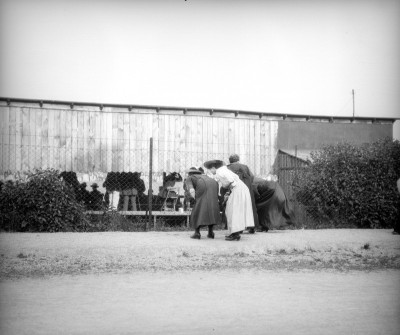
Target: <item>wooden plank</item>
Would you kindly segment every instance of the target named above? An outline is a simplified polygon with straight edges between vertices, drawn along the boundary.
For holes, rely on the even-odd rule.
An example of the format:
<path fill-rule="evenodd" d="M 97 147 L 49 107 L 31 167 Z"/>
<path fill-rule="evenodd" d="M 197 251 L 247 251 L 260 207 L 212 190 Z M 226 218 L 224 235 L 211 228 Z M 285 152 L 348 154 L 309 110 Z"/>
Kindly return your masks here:
<path fill-rule="evenodd" d="M 43 110 L 42 108 L 40 109 L 36 109 L 35 112 L 35 168 L 39 168 L 38 169 L 42 168 L 42 116 Z"/>
<path fill-rule="evenodd" d="M 66 115 L 65 110 L 58 110 L 57 113 L 59 119 L 58 128 L 57 126 L 59 133 L 59 146 L 58 144 L 59 151 L 59 169 L 62 171 L 68 171 L 68 169 L 66 163 L 66 138 L 67 130 L 66 130 L 69 125 L 66 124 Z"/>
<path fill-rule="evenodd" d="M 106 169 L 107 173 L 112 171 L 113 163 L 113 137 L 112 139 L 113 133 L 113 113 L 107 113 L 105 114 L 106 124 L 106 141 L 107 145 L 106 158 Z"/>
<path fill-rule="evenodd" d="M 41 166 L 44 170 L 49 168 L 49 150 L 48 133 L 49 129 L 48 114 L 48 109 L 42 109 L 41 114 L 42 112 L 41 123 L 41 131 L 40 133 L 42 150 L 41 153 Z"/>
<path fill-rule="evenodd" d="M 118 114 L 113 112 L 112 117 L 112 161 L 111 165 L 112 167 L 112 171 L 116 172 L 119 170 L 118 161 Z"/>
<path fill-rule="evenodd" d="M 260 173 L 261 168 L 261 164 L 260 155 L 261 151 L 260 150 L 260 139 L 261 125 L 261 121 L 257 120 L 259 121 L 255 121 L 254 136 L 254 145 L 255 151 L 254 149 L 255 160 L 255 164 L 254 171 L 253 173 L 257 176 L 259 176 L 261 172 Z"/>
<path fill-rule="evenodd" d="M 249 156 L 248 163 L 251 170 L 251 171 L 255 171 L 255 133 L 254 135 L 255 127 L 255 122 L 259 122 L 256 120 L 249 120 Z"/>
<path fill-rule="evenodd" d="M 130 168 L 132 172 L 136 171 L 137 167 L 137 158 L 135 154 L 135 149 L 138 145 L 137 140 L 139 134 L 137 134 L 136 125 L 136 121 L 137 117 L 135 114 L 131 113 L 132 114 L 128 114 L 129 124 L 129 131 L 128 138 L 129 136 L 129 141 L 128 145 L 129 151 L 128 155 L 129 155 Z"/>
<path fill-rule="evenodd" d="M 122 113 L 118 113 L 118 129 L 117 133 L 118 149 L 117 158 L 118 156 L 118 170 L 123 172 L 124 162 L 123 152 L 124 148 L 124 134 L 123 119 L 123 115 Z"/>
<path fill-rule="evenodd" d="M 9 112 L 8 131 L 9 137 L 8 135 L 9 140 L 8 142 L 9 148 L 8 153 L 9 159 L 8 168 L 11 172 L 15 173 L 16 171 L 16 117 L 15 108 L 11 107 L 9 109 L 8 107 Z"/>
<path fill-rule="evenodd" d="M 87 122 L 88 130 L 88 148 L 87 153 L 88 161 L 87 172 L 90 173 L 94 171 L 95 165 L 94 159 L 95 153 L 94 155 L 95 145 L 94 135 L 95 127 L 95 123 L 96 123 L 95 119 L 97 111 L 93 111 L 88 113 L 88 124 Z"/>
<path fill-rule="evenodd" d="M 70 111 L 71 117 L 71 169 L 76 172 L 78 169 L 78 137 L 80 132 L 78 129 L 78 115 L 77 111 L 74 109 Z"/>
<path fill-rule="evenodd" d="M 239 157 L 242 153 L 243 149 L 244 133 L 243 124 L 241 121 L 241 119 L 235 119 L 235 149 L 233 153 L 235 153 L 239 155 Z"/>
<path fill-rule="evenodd" d="M 77 172 L 81 173 L 85 171 L 85 159 L 84 155 L 85 155 L 84 133 L 85 123 L 84 116 L 86 112 L 82 111 L 77 111 L 77 128 L 79 129 L 77 139 L 77 154 L 78 152 L 77 158 L 78 156 L 77 163 Z"/>
<path fill-rule="evenodd" d="M 262 120 L 261 119 L 260 128 L 260 153 L 261 151 L 260 158 L 260 174 L 262 175 L 266 175 L 266 157 L 268 148 L 266 146 L 266 125 L 268 121 Z"/>
<path fill-rule="evenodd" d="M 5 109 L 8 108 L 4 106 L 0 106 L 0 172 L 2 175 L 5 171 L 5 168 L 3 162 L 4 159 L 5 161 L 5 154 L 4 141 L 5 131 L 4 127 L 5 121 Z"/>
<path fill-rule="evenodd" d="M 167 146 L 166 147 L 165 136 L 165 126 L 166 128 L 165 120 L 165 116 L 163 115 L 159 115 L 159 150 L 158 154 L 159 164 L 159 169 L 160 173 L 165 172 L 166 170 L 166 163 L 165 159 L 166 153 L 165 153 Z"/>
<path fill-rule="evenodd" d="M 21 107 L 17 107 L 16 109 L 15 107 L 16 121 L 16 171 L 22 171 L 22 109 Z"/>
<path fill-rule="evenodd" d="M 213 126 L 212 119 L 209 117 L 206 118 L 207 130 L 207 154 L 208 158 L 207 160 L 213 159 L 217 159 L 219 158 L 215 156 L 213 152 Z"/>
<path fill-rule="evenodd" d="M 231 118 L 228 121 L 228 150 L 227 154 L 228 158 L 231 154 L 233 154 L 235 150 L 235 119 Z"/>
<path fill-rule="evenodd" d="M 219 129 L 218 119 L 214 117 L 211 117 L 212 125 L 212 150 L 213 156 L 223 160 L 225 158 L 221 157 L 219 150 L 220 146 L 219 139 L 219 135 L 220 127 Z"/>
<path fill-rule="evenodd" d="M 29 160 L 30 152 L 31 137 L 30 136 L 30 108 L 23 108 L 22 111 L 22 151 L 22 170 L 25 172 L 30 170 Z"/>
<path fill-rule="evenodd" d="M 99 122 L 100 132 L 98 135 L 99 139 L 99 144 L 100 148 L 99 155 L 100 162 L 99 163 L 99 169 L 102 173 L 106 173 L 107 171 L 107 114 L 109 114 L 105 112 L 101 112 L 99 115 Z"/>
<path fill-rule="evenodd" d="M 181 116 L 179 115 L 171 115 L 174 125 L 173 149 L 174 160 L 173 161 L 173 170 L 179 172 L 183 171 L 185 168 L 184 169 L 185 162 L 185 158 L 186 154 L 182 150 L 181 143 L 181 139 L 182 135 L 180 131 L 181 129 Z"/>
<path fill-rule="evenodd" d="M 200 116 L 201 120 L 202 136 L 202 142 L 201 140 L 202 148 L 202 157 L 203 165 L 208 159 L 208 146 L 207 141 L 208 137 L 208 131 L 206 117 Z"/>
<path fill-rule="evenodd" d="M 197 159 L 196 166 L 200 166 L 204 168 L 203 165 L 206 160 L 205 160 L 202 152 L 203 144 L 203 139 L 202 135 L 203 131 L 203 118 L 199 116 L 194 116 L 196 134 L 195 135 L 195 140 L 196 146 L 195 144 L 196 152 L 196 157 Z"/>
<path fill-rule="evenodd" d="M 134 172 L 131 168 L 133 161 L 131 163 L 130 154 L 130 129 L 129 114 L 125 113 L 123 115 L 123 167 L 123 171 L 129 172 L 130 171 Z"/>
<path fill-rule="evenodd" d="M 3 129 L 2 133 L 3 143 L 2 164 L 2 170 L 5 172 L 9 172 L 10 168 L 10 148 L 9 143 L 10 139 L 9 128 L 9 121 L 10 109 L 7 105 L 7 107 L 3 107 L 2 118 L 2 129 Z"/>
<path fill-rule="evenodd" d="M 160 134 L 159 129 L 159 116 L 157 115 L 152 115 L 152 127 L 153 147 L 153 173 L 158 174 L 160 172 L 159 153 L 158 155 L 159 149 L 159 138 Z M 143 167 L 144 171 L 148 170 L 148 166 L 147 168 Z"/>
<path fill-rule="evenodd" d="M 30 108 L 30 112 L 29 133 L 30 141 L 29 152 L 29 169 L 32 170 L 36 167 L 36 128 L 36 124 L 37 108 Z"/>
<path fill-rule="evenodd" d="M 72 168 L 73 167 L 72 160 L 73 162 L 72 155 L 72 123 L 71 125 L 72 119 L 72 115 L 70 111 L 68 110 L 63 110 L 60 112 L 64 115 L 65 123 L 65 134 L 64 132 L 65 138 L 64 142 L 65 152 L 65 170 L 68 171 L 73 171 Z"/>
<path fill-rule="evenodd" d="M 137 124 L 137 127 L 141 130 L 138 130 L 138 134 L 139 138 L 138 141 L 139 145 L 138 150 L 139 148 L 139 154 L 136 160 L 137 167 L 136 170 L 141 172 L 148 171 L 149 165 L 149 142 L 152 135 L 152 116 L 149 114 L 140 115 L 140 120 Z"/>
<path fill-rule="evenodd" d="M 93 126 L 92 124 L 93 132 L 93 163 L 92 172 L 99 172 L 100 170 L 101 153 L 100 152 L 101 148 L 100 147 L 101 126 L 100 122 L 101 122 L 100 116 L 101 112 L 100 111 L 96 111 L 94 112 L 93 113 Z"/>
<path fill-rule="evenodd" d="M 221 117 L 221 119 L 223 126 L 223 157 L 229 157 L 229 139 L 228 141 L 229 135 L 229 119 L 222 119 Z"/>
<path fill-rule="evenodd" d="M 192 155 L 193 149 L 193 137 L 194 137 L 193 133 L 195 125 L 194 116 L 184 116 L 181 123 L 180 128 L 180 137 L 179 139 L 182 144 L 182 148 L 181 152 L 183 156 L 181 160 L 181 166 L 180 168 L 182 172 L 188 168 L 195 165 Z"/>

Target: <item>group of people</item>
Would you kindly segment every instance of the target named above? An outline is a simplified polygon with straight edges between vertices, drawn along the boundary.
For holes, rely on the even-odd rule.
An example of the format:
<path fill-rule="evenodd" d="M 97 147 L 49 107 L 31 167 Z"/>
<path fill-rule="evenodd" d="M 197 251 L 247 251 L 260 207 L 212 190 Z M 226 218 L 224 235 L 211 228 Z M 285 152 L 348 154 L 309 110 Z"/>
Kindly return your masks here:
<path fill-rule="evenodd" d="M 239 241 L 242 233 L 247 230 L 251 234 L 258 232 L 268 231 L 270 226 L 279 225 L 279 221 L 283 217 L 289 225 L 294 223 L 294 215 L 282 190 L 277 182 L 268 181 L 254 177 L 247 165 L 240 163 L 239 155 L 235 154 L 229 157 L 230 164 L 226 165 L 220 160 L 211 160 L 204 163 L 204 167 L 211 173 L 207 176 L 202 170 L 193 167 L 186 171 L 188 175 L 185 181 L 185 189 L 195 202 L 191 217 L 191 221 L 194 226 L 195 231 L 191 238 L 196 239 L 201 239 L 200 228 L 208 227 L 208 238 L 214 238 L 213 227 L 226 220 L 228 234 L 224 239 L 228 241 Z M 219 214 L 222 210 L 223 215 Z"/>
<path fill-rule="evenodd" d="M 79 189 L 76 193 L 76 197 L 78 201 L 84 204 L 86 209 L 91 210 L 101 210 L 103 207 L 103 193 L 101 193 L 98 189 L 98 184 L 96 183 L 91 184 L 92 190 L 93 191 L 89 191 L 86 189 L 87 185 L 86 182 L 84 182 L 80 184 Z"/>

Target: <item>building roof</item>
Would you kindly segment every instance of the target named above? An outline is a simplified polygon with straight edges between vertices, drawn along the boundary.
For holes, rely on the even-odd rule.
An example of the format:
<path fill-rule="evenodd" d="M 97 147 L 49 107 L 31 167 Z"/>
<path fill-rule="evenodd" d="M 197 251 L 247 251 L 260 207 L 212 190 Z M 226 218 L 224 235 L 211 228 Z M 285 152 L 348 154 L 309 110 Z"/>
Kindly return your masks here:
<path fill-rule="evenodd" d="M 106 108 L 120 108 L 133 113 L 137 110 L 145 110 L 150 113 L 159 113 L 193 115 L 200 115 L 209 114 L 210 116 L 231 117 L 245 118 L 262 119 L 282 121 L 282 120 L 291 121 L 329 122 L 334 123 L 393 123 L 400 118 L 368 117 L 338 116 L 315 115 L 299 114 L 284 114 L 265 112 L 227 109 L 196 107 L 184 107 L 149 105 L 125 104 L 101 103 L 69 101 L 34 99 L 29 99 L 5 97 L 0 97 L 0 102 L 4 102 L 11 107 L 13 103 L 19 103 L 36 104 L 42 107 L 47 104 L 50 105 L 62 105 L 72 109 L 82 107 L 98 107 L 100 111 Z"/>

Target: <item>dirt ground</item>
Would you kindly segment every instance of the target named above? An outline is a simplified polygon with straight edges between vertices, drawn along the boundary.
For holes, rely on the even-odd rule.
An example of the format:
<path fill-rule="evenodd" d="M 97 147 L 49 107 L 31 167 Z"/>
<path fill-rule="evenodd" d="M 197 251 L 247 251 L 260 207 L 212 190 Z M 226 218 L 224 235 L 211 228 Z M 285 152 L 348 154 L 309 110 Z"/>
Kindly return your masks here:
<path fill-rule="evenodd" d="M 288 272 L 284 271 L 222 270 L 223 271 L 173 272 L 87 275 L 28 279 L 1 282 L 1 303 L 0 330 L 2 335 L 19 334 L 308 334 L 386 334 L 399 334 L 400 297 L 399 292 L 400 272 L 391 270 L 365 273 L 361 272 Z"/>
<path fill-rule="evenodd" d="M 390 230 L 344 230 L 291 230 L 243 235 L 240 242 L 224 242 L 225 231 L 218 231 L 215 241 L 205 238 L 194 240 L 189 238 L 191 232 L 111 233 L 0 234 L 0 334 L 11 334 L 400 334 L 400 236 L 392 235 Z"/>

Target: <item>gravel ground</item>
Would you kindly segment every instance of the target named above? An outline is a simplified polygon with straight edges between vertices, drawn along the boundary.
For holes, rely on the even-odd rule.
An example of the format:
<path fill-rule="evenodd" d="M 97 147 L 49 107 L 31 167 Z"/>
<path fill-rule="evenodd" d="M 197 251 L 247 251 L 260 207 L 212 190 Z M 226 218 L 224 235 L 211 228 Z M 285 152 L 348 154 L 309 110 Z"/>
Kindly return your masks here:
<path fill-rule="evenodd" d="M 191 232 L 137 232 L 133 233 L 119 232 L 94 233 L 0 233 L 0 279 L 87 274 L 116 273 L 133 273 L 139 271 L 175 271 L 247 269 L 272 270 L 324 270 L 331 269 L 336 271 L 365 270 L 400 269 L 400 236 L 391 234 L 391 230 L 381 230 L 333 229 L 331 230 L 277 230 L 266 233 L 244 234 L 239 242 L 230 242 L 223 240 L 227 231 L 217 231 L 215 240 L 206 238 L 206 232 L 202 232 L 202 240 L 189 239 Z"/>

